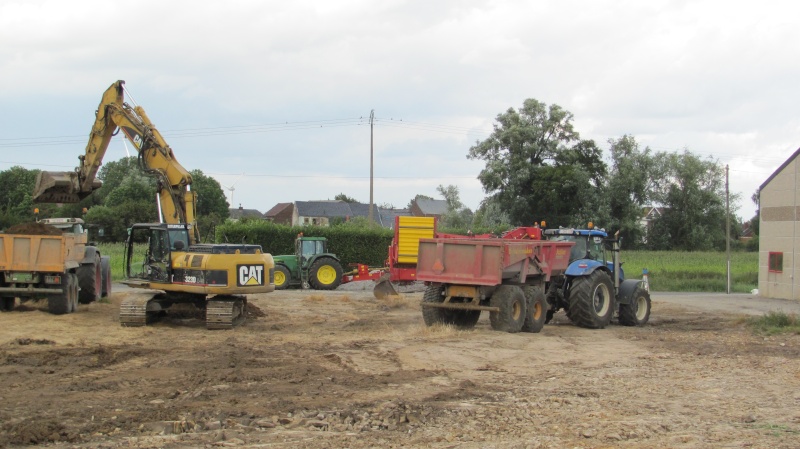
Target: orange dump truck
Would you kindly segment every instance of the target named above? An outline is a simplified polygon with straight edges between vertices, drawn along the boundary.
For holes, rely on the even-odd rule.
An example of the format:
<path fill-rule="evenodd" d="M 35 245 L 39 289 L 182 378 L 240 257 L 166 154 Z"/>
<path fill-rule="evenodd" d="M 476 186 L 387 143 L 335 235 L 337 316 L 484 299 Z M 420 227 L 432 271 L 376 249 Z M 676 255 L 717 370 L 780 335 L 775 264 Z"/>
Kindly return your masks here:
<path fill-rule="evenodd" d="M 111 287 L 110 262 L 108 256 L 102 256 L 97 248 L 87 243 L 88 238 L 81 219 L 73 218 L 60 218 L 13 227 L 0 234 L 0 311 L 10 311 L 16 304 L 16 298 L 22 300 L 46 298 L 48 302 L 48 310 L 54 314 L 65 314 L 76 311 L 78 302 L 88 303 L 110 293 Z"/>
<path fill-rule="evenodd" d="M 541 230 L 537 227 L 516 228 L 500 238 L 479 239 L 471 238 L 437 238 L 420 240 L 416 273 L 417 279 L 428 284 L 422 303 L 423 320 L 429 326 L 439 323 L 466 328 L 472 327 L 477 323 L 481 311 L 489 311 L 492 329 L 509 332 L 539 332 L 544 325 L 547 308 L 545 293 L 551 278 L 559 276 L 568 268 L 570 251 L 575 242 L 541 240 Z"/>

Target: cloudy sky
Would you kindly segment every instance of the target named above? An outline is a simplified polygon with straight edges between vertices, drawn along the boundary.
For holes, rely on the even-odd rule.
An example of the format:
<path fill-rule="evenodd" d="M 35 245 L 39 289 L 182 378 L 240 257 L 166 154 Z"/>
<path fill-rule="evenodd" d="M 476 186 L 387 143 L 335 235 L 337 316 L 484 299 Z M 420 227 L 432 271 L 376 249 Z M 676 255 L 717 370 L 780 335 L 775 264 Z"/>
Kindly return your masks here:
<path fill-rule="evenodd" d="M 370 188 L 370 112 L 374 110 L 374 200 L 403 208 L 415 194 L 436 195 L 437 185 L 457 185 L 464 203 L 474 210 L 485 195 L 476 177 L 484 163 L 465 158 L 470 146 L 490 135 L 495 116 L 531 97 L 572 111 L 580 137 L 594 139 L 607 153 L 607 140 L 628 134 L 655 151 L 690 151 L 729 165 L 731 192 L 740 194 L 738 215 L 748 220 L 756 209 L 750 198 L 760 184 L 800 146 L 800 120 L 795 110 L 800 101 L 800 43 L 793 24 L 800 15 L 800 3 L 787 1 L 495 1 L 473 0 L 410 1 L 199 1 L 0 0 L 0 170 L 16 165 L 47 170 L 71 170 L 83 152 L 101 93 L 113 82 L 123 78 L 133 101 L 144 107 L 186 168 L 201 170 L 232 190 L 234 205 L 266 211 L 280 201 L 331 199 L 339 192 L 368 203 Z M 127 155 L 122 138 L 114 138 L 104 161 L 116 160 Z"/>

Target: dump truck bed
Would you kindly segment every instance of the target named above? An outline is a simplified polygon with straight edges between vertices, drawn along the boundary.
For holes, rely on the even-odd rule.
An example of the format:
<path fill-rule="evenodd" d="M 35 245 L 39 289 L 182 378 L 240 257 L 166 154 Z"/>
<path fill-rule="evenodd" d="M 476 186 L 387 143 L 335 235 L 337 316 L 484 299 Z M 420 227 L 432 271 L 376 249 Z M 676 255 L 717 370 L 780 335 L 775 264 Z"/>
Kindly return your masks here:
<path fill-rule="evenodd" d="M 67 233 L 62 235 L 37 235 L 15 234 L 0 234 L 0 271 L 51 272 L 62 272 L 77 267 L 84 256 L 85 246 L 76 241 L 76 235 Z"/>
<path fill-rule="evenodd" d="M 417 270 L 417 279 L 422 281 L 451 284 L 495 286 L 506 282 L 526 283 L 529 277 L 542 277 L 548 282 L 551 276 L 563 273 L 569 264 L 570 249 L 575 243 L 537 240 L 450 238 L 436 238 L 434 239 L 421 239 L 419 243 Z"/>

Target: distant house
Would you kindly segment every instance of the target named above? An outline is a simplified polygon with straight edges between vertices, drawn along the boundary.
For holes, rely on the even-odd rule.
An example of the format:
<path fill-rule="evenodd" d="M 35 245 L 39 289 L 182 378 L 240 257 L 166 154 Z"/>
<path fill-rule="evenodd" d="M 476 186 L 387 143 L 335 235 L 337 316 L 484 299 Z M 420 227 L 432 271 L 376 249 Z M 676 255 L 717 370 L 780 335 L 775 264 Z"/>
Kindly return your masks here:
<path fill-rule="evenodd" d="M 643 231 L 642 243 L 647 243 L 648 234 L 653 226 L 654 221 L 662 217 L 666 209 L 662 207 L 646 207 L 642 209 L 642 216 L 639 221 L 639 223 Z"/>
<path fill-rule="evenodd" d="M 359 203 L 349 203 L 338 200 L 326 200 L 324 201 L 296 201 L 292 203 L 278 203 L 264 215 L 266 219 L 277 223 L 296 226 L 314 225 L 319 226 L 329 226 L 337 220 L 347 221 L 355 217 L 369 218 L 369 204 Z M 386 209 L 373 205 L 373 218 L 375 222 L 384 227 L 393 228 L 394 224 L 394 217 L 398 215 L 410 215 L 410 211 L 406 209 Z"/>
<path fill-rule="evenodd" d="M 412 199 L 410 211 L 412 216 L 425 217 L 434 217 L 438 218 L 447 213 L 447 202 L 444 200 L 438 200 L 421 198 L 417 198 L 413 200 Z"/>
<path fill-rule="evenodd" d="M 644 230 L 649 229 L 654 221 L 663 216 L 665 208 L 661 207 L 647 207 L 643 209 L 643 214 L 640 220 L 640 224 Z"/>
<path fill-rule="evenodd" d="M 292 203 L 279 203 L 264 214 L 264 218 L 277 224 L 292 225 L 294 206 Z"/>
<path fill-rule="evenodd" d="M 305 225 L 320 226 L 329 226 L 332 220 L 337 218 L 346 220 L 354 215 L 349 203 L 342 201 L 335 200 L 331 201 L 298 201 L 294 202 L 292 220 L 292 224 L 301 226 Z"/>
<path fill-rule="evenodd" d="M 800 299 L 800 266 L 798 262 L 800 243 L 800 208 L 797 201 L 797 193 L 800 189 L 800 149 L 797 149 L 759 188 L 759 257 L 758 286 L 759 296 L 796 300 Z"/>
<path fill-rule="evenodd" d="M 263 218 L 263 214 L 259 211 L 255 209 L 244 209 L 241 205 L 237 208 L 229 208 L 229 218 L 234 221 L 244 218 Z"/>
<path fill-rule="evenodd" d="M 754 230 L 750 222 L 749 221 L 741 224 L 741 230 L 742 228 L 741 234 L 738 240 L 744 243 L 752 239 L 755 235 Z"/>
<path fill-rule="evenodd" d="M 380 209 L 380 223 L 385 227 L 390 229 L 394 229 L 395 217 L 400 216 L 411 216 L 411 213 L 409 209 Z"/>

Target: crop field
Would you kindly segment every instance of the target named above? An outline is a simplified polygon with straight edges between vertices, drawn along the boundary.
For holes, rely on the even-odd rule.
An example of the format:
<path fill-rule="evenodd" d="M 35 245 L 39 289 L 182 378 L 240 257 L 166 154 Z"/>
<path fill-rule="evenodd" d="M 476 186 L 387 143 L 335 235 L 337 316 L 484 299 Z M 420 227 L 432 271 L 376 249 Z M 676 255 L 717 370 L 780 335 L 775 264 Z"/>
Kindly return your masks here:
<path fill-rule="evenodd" d="M 640 278 L 644 268 L 648 269 L 651 289 L 655 291 L 702 292 L 725 292 L 726 280 L 726 255 L 722 252 L 632 251 L 622 251 L 623 268 L 627 278 Z M 758 283 L 758 252 L 732 252 L 731 256 L 732 292 L 747 293 L 756 288 Z M 120 281 L 123 277 L 124 244 L 100 244 L 101 253 L 111 256 L 113 280 Z"/>
<path fill-rule="evenodd" d="M 644 267 L 648 270 L 651 289 L 655 291 L 699 292 L 726 292 L 726 256 L 724 252 L 631 251 L 623 251 L 621 258 L 627 278 L 640 278 Z M 731 252 L 731 292 L 748 293 L 758 286 L 758 252 Z"/>

